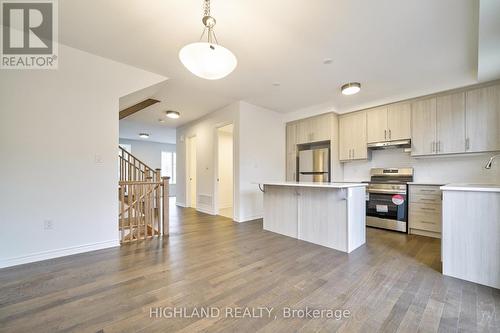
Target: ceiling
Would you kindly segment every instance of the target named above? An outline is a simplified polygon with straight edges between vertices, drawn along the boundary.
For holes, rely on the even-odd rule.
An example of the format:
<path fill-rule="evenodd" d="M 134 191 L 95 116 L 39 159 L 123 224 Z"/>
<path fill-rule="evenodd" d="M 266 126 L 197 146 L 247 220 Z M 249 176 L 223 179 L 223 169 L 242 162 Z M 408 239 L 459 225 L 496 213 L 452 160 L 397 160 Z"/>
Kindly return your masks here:
<path fill-rule="evenodd" d="M 148 0 L 74 0 L 59 2 L 60 20 L 60 40 L 64 44 L 166 76 L 169 81 L 149 91 L 147 97 L 159 98 L 162 102 L 152 106 L 127 119 L 125 123 L 133 122 L 172 129 L 237 100 L 241 100 L 280 112 L 291 112 L 314 104 L 327 103 L 340 113 L 383 100 L 395 100 L 471 84 L 477 81 L 479 2 L 470 0 L 381 0 L 375 1 L 347 0 L 212 0 L 212 15 L 217 19 L 216 32 L 220 44 L 232 50 L 239 60 L 235 71 L 221 80 L 211 81 L 198 78 L 186 70 L 178 59 L 178 52 L 184 45 L 198 40 L 201 33 L 202 0 Z M 363 91 L 353 96 L 342 96 L 339 87 L 349 81 L 361 82 Z M 160 124 L 157 119 L 168 109 L 179 111 L 182 118 Z M 139 102 L 146 94 L 139 91 L 120 102 L 123 107 Z M 327 58 L 333 59 L 329 65 L 322 62 Z"/>

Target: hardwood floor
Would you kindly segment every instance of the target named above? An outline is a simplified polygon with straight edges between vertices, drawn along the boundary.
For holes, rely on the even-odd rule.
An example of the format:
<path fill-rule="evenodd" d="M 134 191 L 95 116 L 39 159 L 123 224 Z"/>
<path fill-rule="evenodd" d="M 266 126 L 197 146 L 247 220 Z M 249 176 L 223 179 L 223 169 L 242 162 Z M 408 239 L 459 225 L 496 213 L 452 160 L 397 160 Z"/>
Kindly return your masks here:
<path fill-rule="evenodd" d="M 189 209 L 171 207 L 171 235 L 168 239 L 150 241 L 0 270 L 0 332 L 194 332 L 198 331 L 219 332 L 334 332 L 415 332 L 500 331 L 500 291 L 440 275 L 440 240 L 416 236 L 411 236 L 369 228 L 367 232 L 367 244 L 349 255 L 326 248 L 262 230 L 262 220 L 238 224 L 220 216 L 210 216 Z M 190 315 L 195 307 L 216 307 L 222 312 L 214 318 L 150 318 L 150 308 L 187 307 Z M 350 317 L 338 320 L 326 318 L 283 318 L 283 307 L 350 310 Z M 225 307 L 273 307 L 272 317 L 259 318 L 226 318 Z"/>

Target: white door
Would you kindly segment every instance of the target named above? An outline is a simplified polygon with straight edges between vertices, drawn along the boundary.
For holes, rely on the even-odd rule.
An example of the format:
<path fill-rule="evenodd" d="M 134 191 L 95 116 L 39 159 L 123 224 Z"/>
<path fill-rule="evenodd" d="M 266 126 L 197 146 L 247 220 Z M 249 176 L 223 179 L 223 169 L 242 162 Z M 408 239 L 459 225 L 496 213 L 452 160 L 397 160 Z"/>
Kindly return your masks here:
<path fill-rule="evenodd" d="M 196 157 L 196 137 L 194 136 L 187 139 L 187 162 L 188 160 L 187 167 L 187 186 L 188 191 L 187 195 L 189 203 L 188 202 L 188 207 L 196 208 L 197 197 L 196 188 L 196 178 L 197 174 L 196 169 L 197 164 Z"/>
<path fill-rule="evenodd" d="M 229 218 L 233 218 L 233 185 L 234 181 L 233 170 L 233 125 L 231 124 L 217 129 L 218 146 L 217 149 L 218 154 L 217 163 L 218 170 L 217 171 L 217 214 Z"/>

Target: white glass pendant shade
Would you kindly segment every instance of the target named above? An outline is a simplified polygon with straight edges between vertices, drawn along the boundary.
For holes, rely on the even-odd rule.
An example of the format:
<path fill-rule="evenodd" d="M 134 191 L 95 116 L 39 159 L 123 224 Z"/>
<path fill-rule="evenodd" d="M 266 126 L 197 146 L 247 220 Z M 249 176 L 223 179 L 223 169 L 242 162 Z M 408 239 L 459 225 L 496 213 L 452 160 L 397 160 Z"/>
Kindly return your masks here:
<path fill-rule="evenodd" d="M 186 45 L 182 48 L 179 53 L 180 60 L 187 69 L 195 75 L 202 78 L 212 80 L 220 79 L 231 73 L 237 67 L 237 60 L 234 54 L 229 50 L 219 45 L 205 42 L 197 42 Z"/>

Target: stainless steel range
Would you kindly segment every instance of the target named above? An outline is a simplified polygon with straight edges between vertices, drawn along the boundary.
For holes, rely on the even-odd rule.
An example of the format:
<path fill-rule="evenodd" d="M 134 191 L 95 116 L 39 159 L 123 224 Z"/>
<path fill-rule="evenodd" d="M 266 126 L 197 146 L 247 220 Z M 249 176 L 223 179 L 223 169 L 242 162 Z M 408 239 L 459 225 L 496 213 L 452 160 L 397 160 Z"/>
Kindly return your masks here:
<path fill-rule="evenodd" d="M 407 189 L 407 183 L 413 181 L 413 168 L 373 168 L 371 171 L 371 180 L 367 188 L 366 215 L 367 213 L 366 224 L 368 226 L 382 228 L 403 232 L 407 232 L 408 212 Z"/>

